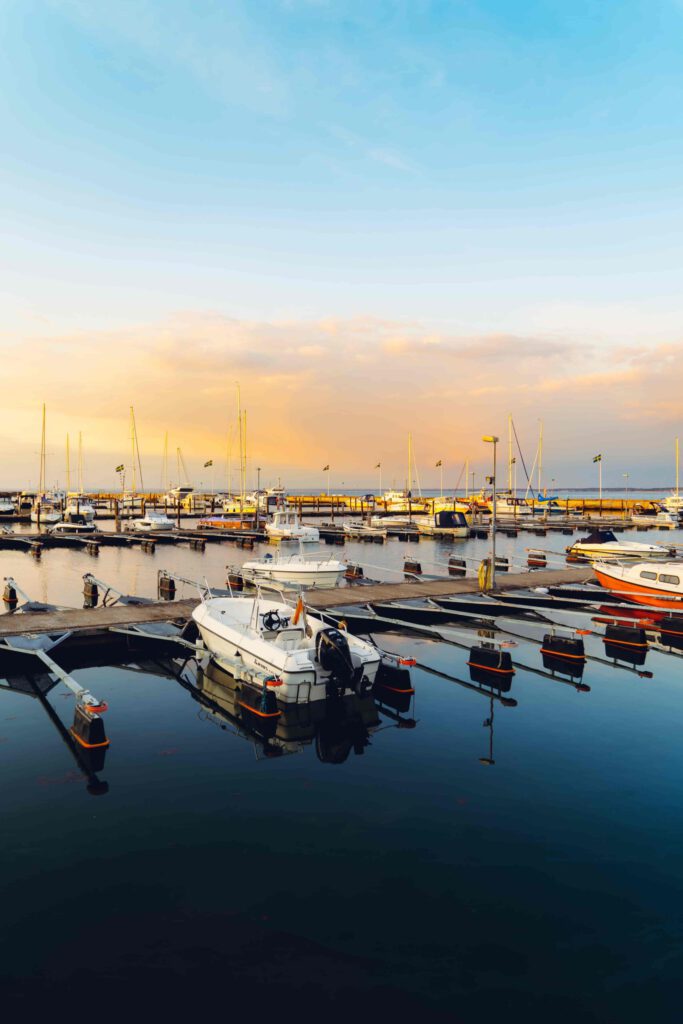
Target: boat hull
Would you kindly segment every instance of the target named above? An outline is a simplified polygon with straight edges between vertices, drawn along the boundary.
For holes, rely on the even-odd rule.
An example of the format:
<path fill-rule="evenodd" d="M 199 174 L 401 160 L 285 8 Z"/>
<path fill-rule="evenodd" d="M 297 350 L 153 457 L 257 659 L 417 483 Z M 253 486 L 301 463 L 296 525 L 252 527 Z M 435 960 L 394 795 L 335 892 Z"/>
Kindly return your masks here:
<path fill-rule="evenodd" d="M 678 591 L 667 591 L 661 588 L 653 588 L 611 574 L 600 566 L 594 566 L 594 572 L 602 587 L 617 593 L 629 602 L 673 610 L 679 606 L 683 606 L 683 595 Z"/>
<path fill-rule="evenodd" d="M 335 587 L 344 570 L 329 570 L 303 571 L 280 569 L 245 568 L 245 575 L 258 580 L 271 580 L 275 582 L 292 583 L 308 587 L 331 588 Z"/>

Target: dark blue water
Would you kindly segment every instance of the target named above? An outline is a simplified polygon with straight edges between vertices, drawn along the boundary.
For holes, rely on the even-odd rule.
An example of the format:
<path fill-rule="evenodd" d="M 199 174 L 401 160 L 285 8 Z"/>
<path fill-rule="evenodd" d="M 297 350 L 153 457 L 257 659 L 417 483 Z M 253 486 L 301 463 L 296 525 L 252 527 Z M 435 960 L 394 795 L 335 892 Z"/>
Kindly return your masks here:
<path fill-rule="evenodd" d="M 414 701 L 400 712 L 373 698 L 324 705 L 285 719 L 273 737 L 256 734 L 248 715 L 235 719 L 230 685 L 220 673 L 142 650 L 114 665 L 74 668 L 73 675 L 111 705 L 105 717 L 111 744 L 97 777 L 109 790 L 97 797 L 38 697 L 0 688 L 0 784 L 3 808 L 1 853 L 3 938 L 0 974 L 5 1008 L 65 1007 L 102 1016 L 154 1012 L 175 1016 L 203 1010 L 332 1020 L 384 1016 L 456 1021 L 497 1021 L 504 1014 L 525 1020 L 620 1021 L 679 1019 L 682 968 L 683 678 L 679 656 L 650 647 L 643 665 L 609 661 L 600 637 L 587 637 L 588 661 L 581 680 L 591 691 L 579 692 L 568 678 L 541 676 L 540 627 L 507 619 L 501 627 L 533 638 L 511 649 L 517 670 L 509 690 L 474 688 L 467 663 L 473 632 L 448 630 L 450 644 L 378 635 L 385 648 L 416 657 Z M 58 682 L 46 697 L 67 728 L 73 717 L 73 700 Z M 74 552 L 51 552 L 50 596 L 55 597 L 54 566 L 75 570 Z M 10 684 L 31 690 L 26 668 L 11 675 Z"/>

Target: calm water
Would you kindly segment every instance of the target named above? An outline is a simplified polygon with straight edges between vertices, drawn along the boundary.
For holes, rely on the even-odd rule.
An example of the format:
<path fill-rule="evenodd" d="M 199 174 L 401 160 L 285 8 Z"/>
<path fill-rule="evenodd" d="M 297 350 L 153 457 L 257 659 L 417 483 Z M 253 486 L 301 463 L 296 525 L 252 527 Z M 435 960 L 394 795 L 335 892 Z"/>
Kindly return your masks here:
<path fill-rule="evenodd" d="M 470 631 L 447 630 L 451 644 L 378 636 L 385 648 L 416 657 L 414 703 L 401 713 L 370 700 L 320 707 L 281 724 L 282 736 L 259 740 L 230 718 L 230 689 L 219 673 L 165 658 L 74 670 L 73 675 L 111 705 L 106 717 L 111 744 L 99 775 L 109 792 L 95 798 L 39 699 L 4 688 L 0 693 L 0 782 L 4 811 L 0 859 L 4 934 L 0 964 L 4 1006 L 13 1009 L 67 1000 L 76 1012 L 195 1011 L 215 1008 L 331 1020 L 417 1013 L 423 1020 L 494 1021 L 504 1012 L 531 1020 L 592 1021 L 679 1020 L 682 990 L 683 682 L 680 657 L 650 648 L 644 666 L 606 664 L 602 639 L 587 636 L 586 691 L 539 674 L 541 626 L 509 619 L 497 624 L 517 637 L 511 707 L 467 687 Z M 200 553 L 158 546 L 155 556 L 111 549 L 93 560 L 78 551 L 46 551 L 38 564 L 24 553 L 2 552 L 2 575 L 13 575 L 33 599 L 80 604 L 82 573 L 89 570 L 126 591 L 153 596 L 160 566 L 222 585 L 224 564 L 248 557 L 225 544 Z M 379 568 L 366 574 L 394 580 L 406 549 L 426 565 L 446 559 L 453 545 L 391 543 L 347 545 L 347 554 Z M 73 700 L 58 683 L 47 698 L 65 725 L 72 723 Z M 223 702 L 224 717 L 197 701 L 177 676 Z M 531 538 L 501 539 L 502 551 L 520 559 Z M 559 552 L 571 539 L 550 535 L 532 541 Z M 642 534 L 632 538 L 683 542 L 680 534 Z M 485 542 L 466 542 L 457 549 L 478 558 Z M 568 615 L 562 620 L 589 626 L 588 617 Z"/>

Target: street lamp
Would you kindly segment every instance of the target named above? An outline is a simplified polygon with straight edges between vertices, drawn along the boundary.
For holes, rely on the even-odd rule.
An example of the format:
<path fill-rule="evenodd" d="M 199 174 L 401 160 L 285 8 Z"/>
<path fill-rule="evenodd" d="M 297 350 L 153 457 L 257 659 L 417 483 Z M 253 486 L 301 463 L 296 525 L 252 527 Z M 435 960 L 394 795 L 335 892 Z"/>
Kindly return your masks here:
<path fill-rule="evenodd" d="M 496 477 L 497 455 L 497 445 L 499 438 L 493 435 L 484 435 L 482 441 L 493 444 L 493 474 L 490 480 L 492 487 L 492 522 L 491 545 L 491 564 L 490 585 L 491 589 L 495 587 L 496 559 Z"/>

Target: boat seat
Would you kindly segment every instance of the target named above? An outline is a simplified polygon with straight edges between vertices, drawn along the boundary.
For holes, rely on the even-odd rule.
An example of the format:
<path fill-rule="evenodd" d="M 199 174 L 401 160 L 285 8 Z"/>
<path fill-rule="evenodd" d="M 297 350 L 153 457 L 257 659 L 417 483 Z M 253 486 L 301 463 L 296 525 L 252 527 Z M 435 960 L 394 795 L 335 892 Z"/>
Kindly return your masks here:
<path fill-rule="evenodd" d="M 278 646 L 286 650 L 296 650 L 304 638 L 304 630 L 300 627 L 288 627 L 279 631 L 274 641 Z"/>

